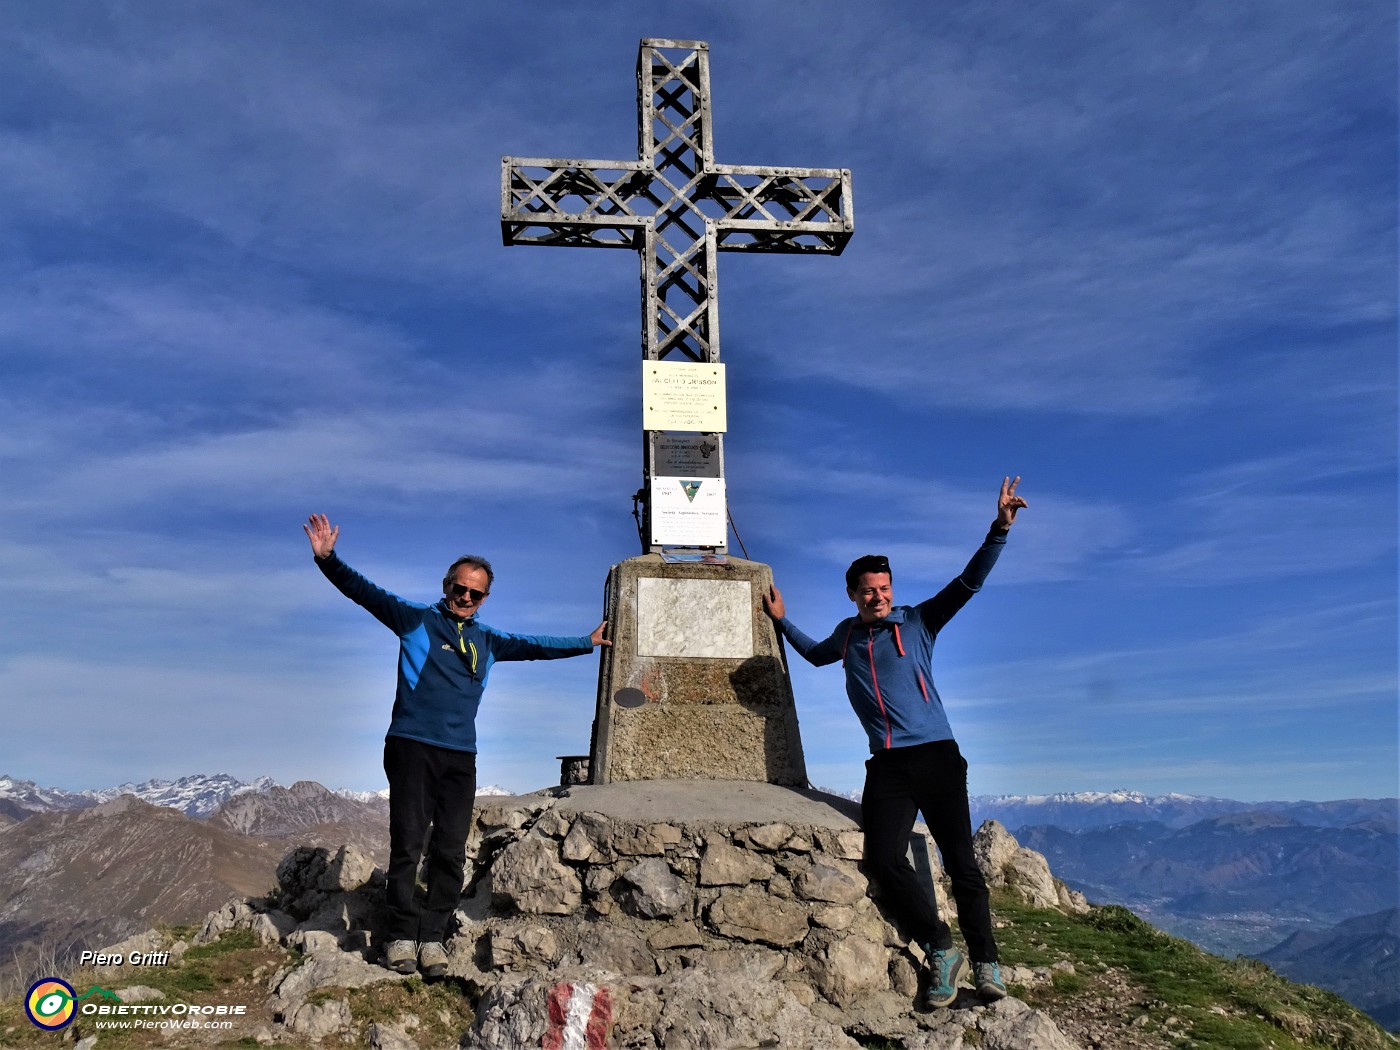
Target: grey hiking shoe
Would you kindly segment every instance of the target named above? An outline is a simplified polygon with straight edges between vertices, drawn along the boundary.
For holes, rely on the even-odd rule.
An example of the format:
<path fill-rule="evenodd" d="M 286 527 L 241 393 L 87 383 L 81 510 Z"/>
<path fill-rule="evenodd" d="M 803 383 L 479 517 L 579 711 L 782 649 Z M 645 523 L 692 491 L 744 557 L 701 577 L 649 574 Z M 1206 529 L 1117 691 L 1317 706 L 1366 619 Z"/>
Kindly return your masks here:
<path fill-rule="evenodd" d="M 418 967 L 424 977 L 433 978 L 442 977 L 447 973 L 449 958 L 442 942 L 426 942 L 419 945 L 418 958 Z"/>
<path fill-rule="evenodd" d="M 393 940 L 386 945 L 384 960 L 385 967 L 401 974 L 413 974 L 416 969 L 416 946 L 413 940 Z"/>
<path fill-rule="evenodd" d="M 994 1001 L 1004 998 L 1007 994 L 1007 990 L 1001 976 L 998 963 L 994 962 L 978 962 L 973 964 L 973 982 L 978 995 L 985 1001 Z"/>
<path fill-rule="evenodd" d="M 928 975 L 928 983 L 923 998 L 924 1009 L 947 1007 L 955 1001 L 959 982 L 967 972 L 967 961 L 965 956 L 954 948 L 940 949 L 926 948 Z"/>

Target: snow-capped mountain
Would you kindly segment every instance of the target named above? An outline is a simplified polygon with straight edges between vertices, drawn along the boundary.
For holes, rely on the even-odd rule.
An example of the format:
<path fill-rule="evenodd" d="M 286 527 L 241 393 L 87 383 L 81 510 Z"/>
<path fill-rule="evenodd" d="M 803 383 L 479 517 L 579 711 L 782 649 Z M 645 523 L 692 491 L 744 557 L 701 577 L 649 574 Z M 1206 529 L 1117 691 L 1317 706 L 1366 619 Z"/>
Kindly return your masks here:
<path fill-rule="evenodd" d="M 343 797 L 357 801 L 370 803 L 380 801 L 387 801 L 389 794 L 388 787 L 375 791 L 363 791 L 348 789 L 337 789 L 334 793 Z M 478 796 L 511 796 L 517 793 L 497 785 L 479 786 L 476 792 Z"/>
<path fill-rule="evenodd" d="M 205 775 L 195 774 L 173 781 L 154 779 L 138 784 L 129 783 L 86 793 L 100 803 L 127 794 L 133 795 L 153 805 L 175 808 L 193 817 L 205 817 L 211 814 L 224 802 L 233 797 L 248 793 L 262 792 L 277 785 L 270 777 L 260 777 L 251 782 L 243 782 L 227 774 Z"/>
<path fill-rule="evenodd" d="M 1175 793 L 1152 796 L 1139 791 L 1122 789 L 1110 791 L 1089 791 L 1031 795 L 973 796 L 970 800 L 974 827 L 986 819 L 996 819 L 1014 832 L 1017 828 L 1038 825 L 1053 825 L 1071 832 L 1131 821 L 1163 823 L 1170 827 L 1181 827 L 1209 818 L 1265 807 L 1268 803 L 1251 803 L 1205 796 Z"/>
<path fill-rule="evenodd" d="M 0 775 L 0 815 L 8 816 L 12 820 L 20 820 L 32 813 L 86 808 L 96 803 L 85 794 L 40 786 L 31 781 L 23 780 L 6 775 Z"/>
<path fill-rule="evenodd" d="M 226 774 L 194 774 L 177 780 L 153 779 L 140 783 L 127 783 L 113 787 L 75 792 L 41 786 L 9 776 L 0 776 L 0 812 L 6 812 L 14 819 L 22 819 L 30 814 L 89 808 L 124 795 L 132 795 L 152 805 L 177 809 L 190 816 L 201 818 L 209 816 L 224 802 L 233 797 L 252 792 L 264 792 L 277 785 L 271 778 L 261 777 L 251 782 L 244 782 Z"/>
<path fill-rule="evenodd" d="M 194 774 L 174 780 L 153 779 L 140 783 L 127 783 L 112 787 L 76 792 L 38 785 L 34 782 L 0 774 L 0 826 L 6 816 L 12 822 L 36 813 L 83 809 L 126 795 L 132 795 L 152 805 L 177 809 L 191 817 L 207 818 L 229 799 L 246 794 L 264 794 L 280 786 L 271 777 L 260 777 L 247 783 L 227 774 Z M 334 794 L 357 802 L 370 803 L 387 801 L 388 792 L 386 788 L 378 791 L 336 790 Z M 511 795 L 516 793 L 499 785 L 485 785 L 478 789 L 477 795 Z"/>

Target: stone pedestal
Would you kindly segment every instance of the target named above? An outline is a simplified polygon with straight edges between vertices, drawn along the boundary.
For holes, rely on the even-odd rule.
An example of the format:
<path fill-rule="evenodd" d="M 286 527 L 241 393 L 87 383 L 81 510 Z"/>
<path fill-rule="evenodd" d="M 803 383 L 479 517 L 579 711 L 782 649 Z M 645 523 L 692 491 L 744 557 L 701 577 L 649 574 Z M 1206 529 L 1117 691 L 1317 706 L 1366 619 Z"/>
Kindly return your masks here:
<path fill-rule="evenodd" d="M 606 613 L 613 645 L 603 653 L 590 759 L 592 784 L 661 779 L 741 780 L 804 787 L 807 779 L 792 692 L 774 626 L 761 608 L 761 595 L 771 583 L 771 570 L 764 564 L 731 557 L 725 564 L 669 563 L 650 553 L 613 566 L 608 576 Z"/>

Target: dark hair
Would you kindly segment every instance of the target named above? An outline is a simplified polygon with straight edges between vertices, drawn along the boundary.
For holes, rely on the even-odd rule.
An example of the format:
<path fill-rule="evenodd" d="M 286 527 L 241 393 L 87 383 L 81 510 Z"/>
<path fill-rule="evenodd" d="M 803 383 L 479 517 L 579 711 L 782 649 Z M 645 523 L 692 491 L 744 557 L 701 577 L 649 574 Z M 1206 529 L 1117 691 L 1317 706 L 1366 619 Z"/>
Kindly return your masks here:
<path fill-rule="evenodd" d="M 864 555 L 853 562 L 848 569 L 845 577 L 848 591 L 854 591 L 861 576 L 870 573 L 882 573 L 889 574 L 892 581 L 892 574 L 887 557 L 883 555 Z"/>
<path fill-rule="evenodd" d="M 446 571 L 443 581 L 444 591 L 453 581 L 456 570 L 463 565 L 467 565 L 480 569 L 486 573 L 488 582 L 487 592 L 494 583 L 494 574 L 490 563 L 484 558 L 470 555 L 460 557 L 453 562 Z"/>

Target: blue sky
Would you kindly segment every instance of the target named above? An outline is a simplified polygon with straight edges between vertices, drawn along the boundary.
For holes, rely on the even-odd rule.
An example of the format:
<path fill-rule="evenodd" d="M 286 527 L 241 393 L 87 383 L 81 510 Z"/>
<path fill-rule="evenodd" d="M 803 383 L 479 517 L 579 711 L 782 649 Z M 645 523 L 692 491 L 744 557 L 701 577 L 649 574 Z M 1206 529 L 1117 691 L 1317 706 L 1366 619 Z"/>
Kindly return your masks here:
<path fill-rule="evenodd" d="M 390 591 L 430 601 L 445 564 L 466 551 L 492 558 L 498 581 L 483 618 L 510 631 L 580 634 L 596 624 L 608 565 L 638 552 L 629 498 L 640 482 L 639 302 L 633 253 L 502 247 L 499 230 L 501 156 L 635 157 L 635 57 L 640 37 L 709 40 L 719 161 L 852 169 L 857 231 L 842 257 L 723 257 L 720 268 L 730 507 L 750 555 L 773 565 L 794 620 L 819 636 L 849 611 L 840 576 L 854 555 L 881 549 L 894 560 L 896 600 L 919 601 L 957 573 L 991 521 L 1000 477 L 1019 473 L 1029 502 L 988 585 L 943 634 L 934 671 L 980 794 L 1130 788 L 1258 799 L 1396 795 L 1396 31 L 1393 4 L 1247 0 L 1238 3 L 756 2 L 118 4 L 13 5 L 0 29 L 0 695 L 6 721 L 0 772 L 74 789 L 201 771 L 376 789 L 393 685 L 395 639 L 316 573 L 298 524 L 317 510 L 341 525 L 343 557 Z M 498 667 L 480 721 L 482 780 L 524 790 L 554 782 L 558 755 L 587 749 L 597 660 Z M 825 787 L 858 788 L 865 755 L 836 669 L 793 668 L 810 776 Z"/>

